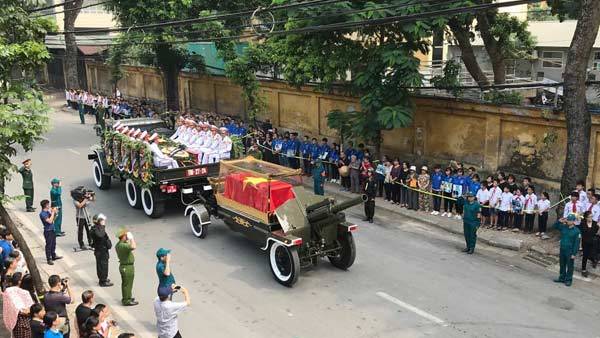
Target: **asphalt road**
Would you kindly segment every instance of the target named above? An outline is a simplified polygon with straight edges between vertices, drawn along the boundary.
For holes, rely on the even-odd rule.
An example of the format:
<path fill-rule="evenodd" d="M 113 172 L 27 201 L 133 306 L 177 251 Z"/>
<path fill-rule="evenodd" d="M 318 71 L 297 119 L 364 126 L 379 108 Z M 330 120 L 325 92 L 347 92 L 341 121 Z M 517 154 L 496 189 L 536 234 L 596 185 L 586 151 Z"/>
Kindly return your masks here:
<path fill-rule="evenodd" d="M 110 276 L 117 286 L 102 289 L 96 286 L 94 258 L 91 252 L 74 253 L 71 248 L 77 245 L 74 211 L 67 192 L 74 186 L 83 185 L 95 189 L 87 156 L 90 147 L 98 141 L 89 125 L 79 125 L 77 116 L 57 110 L 52 117 L 52 129 L 31 154 L 20 154 L 15 160 L 32 157 L 36 190 L 35 203 L 48 196 L 50 179 L 57 176 L 64 181 L 63 203 L 66 207 L 62 225 L 68 236 L 58 239 L 59 252 L 68 257 L 59 265 L 80 283 L 88 283 L 113 310 L 125 328 L 135 330 L 142 338 L 155 336 L 152 303 L 157 285 L 155 252 L 160 246 L 173 249 L 173 271 L 178 283 L 191 289 L 192 305 L 179 319 L 183 337 L 345 337 L 600 337 L 600 290 L 595 282 L 576 280 L 571 288 L 552 283 L 555 273 L 521 259 L 518 254 L 480 246 L 474 256 L 460 253 L 463 239 L 391 214 L 378 215 L 375 224 L 361 222 L 361 208 L 350 209 L 349 219 L 361 226 L 355 237 L 358 251 L 355 265 L 348 271 L 337 270 L 324 260 L 317 268 L 303 271 L 297 284 L 292 288 L 282 287 L 274 281 L 268 268 L 266 255 L 242 237 L 232 232 L 219 221 L 212 224 L 206 239 L 198 239 L 192 235 L 181 207 L 170 206 L 163 219 L 153 220 L 127 205 L 122 183 L 116 182 L 109 191 L 97 191 L 97 201 L 92 209 L 107 214 L 111 235 L 122 225 L 128 226 L 135 235 L 139 247 L 136 253 L 136 276 L 134 294 L 141 304 L 136 307 L 120 307 L 120 291 L 116 257 L 111 255 Z M 8 185 L 8 193 L 19 194 L 21 179 L 16 176 Z M 36 234 L 41 237 L 41 226 L 36 214 L 29 213 L 30 226 L 38 227 Z M 15 202 L 20 210 L 24 209 L 23 202 Z"/>

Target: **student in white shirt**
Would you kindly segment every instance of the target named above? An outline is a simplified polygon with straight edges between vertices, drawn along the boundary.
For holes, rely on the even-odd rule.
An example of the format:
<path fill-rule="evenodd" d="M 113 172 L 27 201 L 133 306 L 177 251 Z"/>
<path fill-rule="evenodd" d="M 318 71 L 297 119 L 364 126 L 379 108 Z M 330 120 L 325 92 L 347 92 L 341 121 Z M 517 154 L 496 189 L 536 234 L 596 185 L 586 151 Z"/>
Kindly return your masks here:
<path fill-rule="evenodd" d="M 589 201 L 588 202 L 588 197 L 585 188 L 585 182 L 582 180 L 581 180 L 576 183 L 576 191 L 579 195 L 579 202 L 583 204 L 585 207 Z"/>
<path fill-rule="evenodd" d="M 508 185 L 506 185 L 503 192 L 500 197 L 498 215 L 498 223 L 497 230 L 505 230 L 508 228 L 509 216 L 512 209 L 513 194 L 510 191 Z"/>
<path fill-rule="evenodd" d="M 600 199 L 600 195 L 592 193 L 589 197 L 589 201 L 587 205 L 587 208 L 585 208 L 585 211 L 590 212 L 592 215 L 592 220 L 597 223 L 600 218 L 600 206 L 598 202 Z"/>
<path fill-rule="evenodd" d="M 550 238 L 546 235 L 548 215 L 548 211 L 550 207 L 550 203 L 549 196 L 547 192 L 542 192 L 539 199 L 537 203 L 538 221 L 538 231 L 535 236 L 541 236 L 542 239 L 546 239 Z"/>
<path fill-rule="evenodd" d="M 563 217 L 566 218 L 570 214 L 574 214 L 576 217 L 575 225 L 577 226 L 580 224 L 584 211 L 584 206 L 579 200 L 580 195 L 578 191 L 571 192 L 571 200 L 568 202 L 566 204 L 563 211 Z"/>
<path fill-rule="evenodd" d="M 516 188 L 514 192 L 513 200 L 512 204 L 513 226 L 512 232 L 517 232 L 521 231 L 523 220 L 523 210 L 525 201 L 525 197 L 523 196 L 520 188 Z"/>
<path fill-rule="evenodd" d="M 481 211 L 481 226 L 485 226 L 486 225 L 490 215 L 489 200 L 490 194 L 489 196 L 489 191 L 486 184 L 482 184 L 476 195 L 476 198 L 480 205 L 482 206 Z"/>
<path fill-rule="evenodd" d="M 525 226 L 524 231 L 527 233 L 531 233 L 533 232 L 535 217 L 535 208 L 537 204 L 537 196 L 535 195 L 533 186 L 529 186 L 527 189 L 527 193 L 525 197 L 524 208 L 523 206 L 523 211 L 525 215 Z"/>
<path fill-rule="evenodd" d="M 489 191 L 489 202 L 490 224 L 489 228 L 496 228 L 498 225 L 498 210 L 500 199 L 502 194 L 502 190 L 498 186 L 499 183 L 497 179 L 493 179 L 491 188 L 487 191 Z"/>

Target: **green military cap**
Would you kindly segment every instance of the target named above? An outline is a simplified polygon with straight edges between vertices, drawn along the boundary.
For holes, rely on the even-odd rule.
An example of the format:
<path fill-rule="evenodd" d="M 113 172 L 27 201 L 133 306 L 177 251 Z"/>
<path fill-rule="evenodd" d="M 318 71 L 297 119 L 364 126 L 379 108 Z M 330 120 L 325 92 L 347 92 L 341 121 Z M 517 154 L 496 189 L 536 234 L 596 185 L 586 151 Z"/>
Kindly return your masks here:
<path fill-rule="evenodd" d="M 471 192 L 467 192 L 465 195 L 465 197 L 475 197 L 475 195 Z"/>
<path fill-rule="evenodd" d="M 51 180 L 51 184 L 55 184 L 60 183 L 60 180 L 58 178 L 54 178 Z"/>

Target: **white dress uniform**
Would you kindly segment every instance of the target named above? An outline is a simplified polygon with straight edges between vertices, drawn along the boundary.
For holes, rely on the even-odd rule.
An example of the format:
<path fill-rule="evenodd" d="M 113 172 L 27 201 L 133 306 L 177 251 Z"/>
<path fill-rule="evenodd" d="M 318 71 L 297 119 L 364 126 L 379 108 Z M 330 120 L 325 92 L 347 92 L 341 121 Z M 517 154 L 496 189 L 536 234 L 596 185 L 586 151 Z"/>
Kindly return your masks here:
<path fill-rule="evenodd" d="M 223 127 L 221 129 L 224 135 L 221 142 L 219 150 L 219 160 L 230 159 L 231 155 L 232 145 L 232 141 L 228 134 L 228 132 L 227 128 Z"/>
<path fill-rule="evenodd" d="M 187 127 L 184 125 L 180 125 L 176 130 L 174 134 L 170 136 L 170 139 L 173 141 L 177 142 L 178 139 L 182 134 Z"/>
<path fill-rule="evenodd" d="M 211 154 L 218 153 L 218 143 L 220 142 L 221 136 L 217 133 L 212 131 L 216 130 L 216 126 L 211 126 L 211 131 L 206 139 L 204 144 L 201 149 L 202 155 L 202 164 L 206 164 L 211 163 Z"/>
<path fill-rule="evenodd" d="M 154 133 L 150 138 L 149 148 L 153 154 L 153 162 L 156 167 L 167 167 L 167 169 L 179 168 L 177 161 L 162 152 L 156 142 L 154 142 L 158 135 Z"/>

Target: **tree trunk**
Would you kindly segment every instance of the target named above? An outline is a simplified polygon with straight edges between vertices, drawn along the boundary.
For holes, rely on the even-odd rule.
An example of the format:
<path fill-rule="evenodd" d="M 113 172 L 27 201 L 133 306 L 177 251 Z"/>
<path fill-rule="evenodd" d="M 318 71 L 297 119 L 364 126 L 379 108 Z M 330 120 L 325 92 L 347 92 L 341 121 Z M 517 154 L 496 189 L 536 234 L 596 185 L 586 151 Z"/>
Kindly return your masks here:
<path fill-rule="evenodd" d="M 179 111 L 179 100 L 178 81 L 179 69 L 173 67 L 169 67 L 163 70 L 165 79 L 166 91 L 167 105 L 167 109 L 173 111 Z"/>
<path fill-rule="evenodd" d="M 65 83 L 66 88 L 79 89 L 80 87 L 78 75 L 77 58 L 78 52 L 75 34 L 73 33 L 67 33 L 65 36 L 65 57 L 64 61 Z M 64 3 L 64 31 L 73 31 L 75 28 L 74 24 L 84 0 L 75 0 Z"/>
<path fill-rule="evenodd" d="M 591 115 L 587 108 L 586 87 L 587 68 L 594 42 L 598 34 L 600 22 L 600 1 L 594 0 L 583 0 L 580 15 L 568 53 L 564 76 L 564 107 L 567 129 L 567 148 L 561 183 L 561 191 L 565 196 L 573 190 L 578 180 L 586 180 L 589 168 L 589 155 L 591 131 Z"/>
<path fill-rule="evenodd" d="M 456 40 L 461 51 L 462 56 L 461 57 L 466 68 L 477 84 L 481 87 L 489 85 L 489 81 L 480 67 L 472 47 L 470 39 L 470 32 L 465 26 L 460 23 L 458 19 L 454 18 L 449 21 L 448 24 Z"/>
<path fill-rule="evenodd" d="M 490 58 L 494 75 L 494 84 L 504 84 L 506 81 L 506 61 L 501 48 L 491 32 L 489 18 L 485 12 L 481 12 L 477 14 L 478 27 L 487 52 Z"/>
<path fill-rule="evenodd" d="M 39 271 L 37 267 L 35 259 L 32 254 L 27 242 L 21 233 L 18 226 L 16 222 L 13 221 L 4 207 L 5 206 L 0 205 L 0 218 L 1 222 L 5 225 L 10 232 L 18 244 L 27 264 L 27 266 L 32 277 L 33 282 L 36 293 L 39 295 L 43 294 L 45 291 L 44 283 L 42 279 Z"/>

